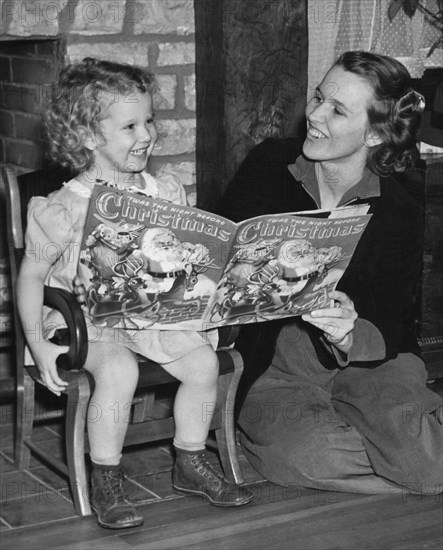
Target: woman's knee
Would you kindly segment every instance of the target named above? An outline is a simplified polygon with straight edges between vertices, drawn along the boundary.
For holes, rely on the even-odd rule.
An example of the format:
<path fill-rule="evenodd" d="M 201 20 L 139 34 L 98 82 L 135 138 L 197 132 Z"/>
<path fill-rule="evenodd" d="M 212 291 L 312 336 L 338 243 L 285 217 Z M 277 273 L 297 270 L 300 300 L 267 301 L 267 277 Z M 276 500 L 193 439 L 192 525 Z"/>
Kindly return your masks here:
<path fill-rule="evenodd" d="M 420 465 L 411 472 L 404 472 L 402 476 L 401 473 L 394 481 L 404 488 L 405 492 L 412 494 L 425 495 L 435 495 L 443 492 L 443 458 L 439 456 L 434 458 L 430 457 L 421 461 Z"/>
<path fill-rule="evenodd" d="M 364 470 L 367 474 L 369 467 L 367 457 L 361 437 L 355 429 L 344 424 L 316 421 L 312 418 L 280 416 L 273 414 L 274 422 L 263 421 L 264 415 L 269 415 L 269 409 L 262 408 L 243 408 L 238 422 L 251 444 L 246 443 L 246 446 L 254 446 L 255 452 L 265 452 L 267 465 L 277 478 L 282 482 L 297 480 L 307 486 L 314 482 L 333 479 L 338 480 L 346 478 L 352 472 Z M 263 403 L 262 405 L 271 405 L 271 403 Z"/>
<path fill-rule="evenodd" d="M 327 481 L 344 479 L 346 475 L 340 462 L 341 457 L 333 457 L 317 439 L 290 437 L 276 438 L 275 442 L 264 445 L 258 444 L 242 433 L 242 446 L 246 456 L 253 465 L 266 479 L 277 484 L 290 485 L 295 484 L 306 487 L 317 487 Z"/>

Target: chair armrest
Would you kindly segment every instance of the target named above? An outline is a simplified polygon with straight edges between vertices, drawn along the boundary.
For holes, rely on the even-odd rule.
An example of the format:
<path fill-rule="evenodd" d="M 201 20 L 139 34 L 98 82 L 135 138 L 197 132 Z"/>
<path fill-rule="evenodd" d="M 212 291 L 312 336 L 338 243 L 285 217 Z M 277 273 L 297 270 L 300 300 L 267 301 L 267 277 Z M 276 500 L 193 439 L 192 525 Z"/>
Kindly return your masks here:
<path fill-rule="evenodd" d="M 218 329 L 219 342 L 218 343 L 218 349 L 222 348 L 231 347 L 235 342 L 239 334 L 240 330 L 240 325 L 226 325 Z"/>
<path fill-rule="evenodd" d="M 82 368 L 86 360 L 88 351 L 88 340 L 86 324 L 82 309 L 80 305 L 73 294 L 65 290 L 57 288 L 44 286 L 44 305 L 58 310 L 64 318 L 68 328 L 69 334 L 69 350 L 66 354 L 60 355 L 57 361 L 57 366 L 65 370 L 78 370 Z"/>
<path fill-rule="evenodd" d="M 44 288 L 44 305 L 56 309 L 61 313 L 65 320 L 69 331 L 69 344 L 70 348 L 67 354 L 60 355 L 57 362 L 59 367 L 65 370 L 77 370 L 83 367 L 88 353 L 88 339 L 85 319 L 80 305 L 73 294 L 63 289 L 46 286 Z M 218 347 L 223 348 L 233 346 L 241 328 L 237 325 L 232 326 L 226 326 L 219 328 L 219 342 Z"/>

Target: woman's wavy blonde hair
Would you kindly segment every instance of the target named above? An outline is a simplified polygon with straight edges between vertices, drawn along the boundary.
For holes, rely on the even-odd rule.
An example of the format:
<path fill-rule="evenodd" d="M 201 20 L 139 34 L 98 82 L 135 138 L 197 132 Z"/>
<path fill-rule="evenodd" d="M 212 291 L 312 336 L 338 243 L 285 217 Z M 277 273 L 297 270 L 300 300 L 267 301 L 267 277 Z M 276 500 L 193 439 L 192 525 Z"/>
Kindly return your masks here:
<path fill-rule="evenodd" d="M 367 159 L 367 167 L 376 174 L 383 176 L 388 175 L 394 171 L 403 171 L 412 167 L 418 157 L 417 140 L 416 136 L 424 106 L 423 97 L 412 89 L 410 74 L 403 64 L 391 57 L 364 51 L 349 51 L 341 55 L 334 64 L 362 78 L 372 87 L 374 99 L 367 111 L 369 126 L 382 138 L 382 143 L 370 148 Z"/>
<path fill-rule="evenodd" d="M 154 77 L 151 73 L 139 67 L 90 58 L 86 58 L 81 61 L 68 66 L 61 71 L 57 82 L 54 87 L 51 100 L 44 113 L 44 126 L 48 143 L 48 156 L 52 161 L 77 173 L 86 170 L 93 162 L 93 152 L 84 145 L 84 138 L 91 135 L 104 139 L 100 127 L 100 122 L 104 112 L 117 94 L 130 95 L 137 91 L 143 93 L 155 91 Z"/>

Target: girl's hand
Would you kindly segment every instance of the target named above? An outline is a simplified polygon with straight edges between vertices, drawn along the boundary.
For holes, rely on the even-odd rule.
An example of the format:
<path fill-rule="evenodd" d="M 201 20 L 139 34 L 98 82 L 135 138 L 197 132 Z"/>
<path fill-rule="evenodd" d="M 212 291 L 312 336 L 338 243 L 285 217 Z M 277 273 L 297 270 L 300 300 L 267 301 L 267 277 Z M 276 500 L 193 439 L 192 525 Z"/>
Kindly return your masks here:
<path fill-rule="evenodd" d="M 81 304 L 87 303 L 86 302 L 86 291 L 85 287 L 78 276 L 76 275 L 73 280 L 73 293 L 75 294 L 77 301 Z"/>
<path fill-rule="evenodd" d="M 34 350 L 34 359 L 38 367 L 40 374 L 40 382 L 56 395 L 60 396 L 61 392 L 65 389 L 68 384 L 60 378 L 57 371 L 56 362 L 58 356 L 65 353 L 69 350 L 69 346 L 59 346 L 45 341 L 40 344 L 38 351 Z"/>
<path fill-rule="evenodd" d="M 308 314 L 302 315 L 302 319 L 322 330 L 327 341 L 331 343 L 341 351 L 346 353 L 350 350 L 353 341 L 352 334 L 355 322 L 358 316 L 351 299 L 345 293 L 338 291 L 333 291 L 329 293 L 330 298 L 335 299 L 335 307 L 315 310 Z"/>

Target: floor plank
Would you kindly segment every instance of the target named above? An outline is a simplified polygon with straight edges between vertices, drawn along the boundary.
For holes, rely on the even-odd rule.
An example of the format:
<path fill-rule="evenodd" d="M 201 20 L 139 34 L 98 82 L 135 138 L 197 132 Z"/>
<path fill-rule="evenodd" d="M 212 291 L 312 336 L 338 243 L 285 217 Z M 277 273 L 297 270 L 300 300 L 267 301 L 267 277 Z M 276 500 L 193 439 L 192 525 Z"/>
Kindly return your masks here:
<path fill-rule="evenodd" d="M 13 446 L 12 425 L 1 425 L 0 446 L 0 486 L 1 490 L 0 545 L 2 550 L 34 550 L 38 548 L 61 550 L 159 550 L 164 549 L 265 550 L 443 550 L 442 495 L 425 497 L 406 495 L 364 495 L 328 492 L 296 487 L 283 488 L 264 481 L 241 454 L 240 460 L 248 486 L 255 494 L 255 501 L 246 507 L 223 509 L 211 506 L 201 499 L 176 494 L 171 487 L 171 471 L 173 460 L 170 443 L 159 445 L 146 445 L 125 449 L 124 462 L 129 481 L 131 496 L 145 521 L 143 526 L 126 530 L 114 531 L 100 528 L 93 516 L 81 518 L 75 515 L 67 480 L 33 458 L 29 472 L 19 472 L 12 461 Z M 38 436 L 55 453 L 61 453 L 60 429 L 57 423 L 39 427 Z M 213 453 L 210 460 L 218 467 L 217 457 Z"/>
<path fill-rule="evenodd" d="M 50 525 L 29 527 L 2 534 L 2 550 L 45 548 L 56 548 L 62 550 L 81 550 L 92 547 L 97 550 L 131 548 L 135 550 L 190 549 L 271 549 L 318 550 L 338 548 L 343 549 L 401 549 L 440 548 L 443 542 L 441 523 L 441 503 L 435 498 L 408 497 L 403 503 L 400 496 L 386 495 L 367 496 L 343 494 L 332 504 L 317 498 L 314 491 L 306 491 L 297 498 L 270 502 L 259 501 L 248 506 L 236 509 L 220 509 L 209 506 L 199 498 L 189 497 L 142 505 L 138 507 L 145 519 L 144 527 L 116 532 L 102 529 L 97 526 L 93 518 L 72 518 L 68 521 L 53 521 Z"/>

